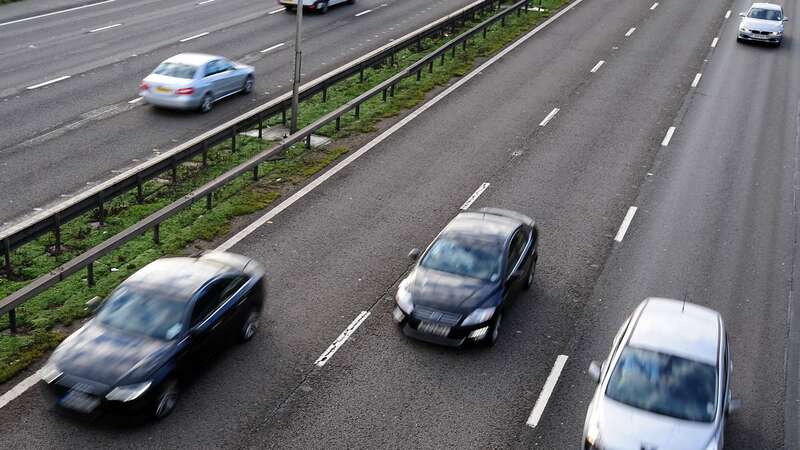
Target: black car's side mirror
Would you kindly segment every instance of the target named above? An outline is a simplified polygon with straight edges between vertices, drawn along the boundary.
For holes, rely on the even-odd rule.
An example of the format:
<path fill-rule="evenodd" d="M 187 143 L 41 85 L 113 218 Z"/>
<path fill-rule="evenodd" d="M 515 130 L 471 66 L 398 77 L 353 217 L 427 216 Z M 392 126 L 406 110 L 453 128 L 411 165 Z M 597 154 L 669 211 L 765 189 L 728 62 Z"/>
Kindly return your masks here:
<path fill-rule="evenodd" d="M 409 259 L 414 260 L 414 261 L 418 259 L 420 255 L 421 251 L 417 248 L 413 248 L 409 253 L 408 255 Z"/>
<path fill-rule="evenodd" d="M 103 299 L 98 296 L 96 296 L 86 302 L 85 305 L 87 309 L 93 312 L 93 313 L 97 311 L 103 303 Z"/>
<path fill-rule="evenodd" d="M 590 377 L 595 383 L 599 383 L 601 374 L 601 369 L 600 364 L 596 361 L 591 361 L 590 365 L 587 372 Z"/>

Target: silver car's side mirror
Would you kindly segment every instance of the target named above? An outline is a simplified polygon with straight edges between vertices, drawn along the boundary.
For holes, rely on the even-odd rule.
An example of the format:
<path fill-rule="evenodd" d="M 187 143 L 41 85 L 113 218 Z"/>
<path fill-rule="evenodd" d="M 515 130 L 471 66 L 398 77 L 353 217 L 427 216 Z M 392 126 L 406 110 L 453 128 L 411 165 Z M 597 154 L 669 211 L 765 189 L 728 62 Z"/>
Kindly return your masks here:
<path fill-rule="evenodd" d="M 600 364 L 596 361 L 591 361 L 590 365 L 587 372 L 591 378 L 595 383 L 599 383 L 601 374 L 601 369 Z"/>
<path fill-rule="evenodd" d="M 729 400 L 727 404 L 726 413 L 729 414 L 733 413 L 738 410 L 742 408 L 742 403 L 741 399 L 735 398 L 733 398 Z"/>
<path fill-rule="evenodd" d="M 790 19 L 788 17 L 784 17 L 783 20 L 785 22 L 786 22 Z"/>
<path fill-rule="evenodd" d="M 408 255 L 409 259 L 413 260 L 417 260 L 419 257 L 421 252 L 420 251 L 418 248 L 413 248 L 409 253 Z"/>
<path fill-rule="evenodd" d="M 746 14 L 742 12 L 738 14 L 740 15 L 738 16 L 745 17 L 746 15 Z"/>

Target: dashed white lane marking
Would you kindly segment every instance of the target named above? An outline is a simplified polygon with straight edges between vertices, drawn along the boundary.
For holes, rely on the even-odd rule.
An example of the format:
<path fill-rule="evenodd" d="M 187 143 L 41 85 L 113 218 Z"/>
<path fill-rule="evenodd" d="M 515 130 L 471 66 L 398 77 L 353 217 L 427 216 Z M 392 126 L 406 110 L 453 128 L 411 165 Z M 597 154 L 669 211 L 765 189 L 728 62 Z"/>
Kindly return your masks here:
<path fill-rule="evenodd" d="M 719 39 L 718 37 L 714 37 L 712 41 L 711 46 L 713 48 L 715 48 L 717 44 Z"/>
<path fill-rule="evenodd" d="M 0 409 L 4 407 L 9 403 L 21 395 L 36 384 L 39 380 L 41 376 L 38 371 L 23 380 L 7 392 L 0 396 Z"/>
<path fill-rule="evenodd" d="M 143 97 L 138 97 L 138 98 L 131 100 L 126 103 L 130 104 L 134 104 L 139 102 L 143 100 Z"/>
<path fill-rule="evenodd" d="M 216 0 L 205 0 L 197 3 L 197 5 L 202 5 L 214 2 Z"/>
<path fill-rule="evenodd" d="M 371 313 L 367 311 L 362 311 L 354 320 L 321 355 L 314 363 L 318 367 L 323 367 L 338 350 L 358 328 Z"/>
<path fill-rule="evenodd" d="M 590 71 L 592 73 L 596 73 L 605 62 L 604 60 L 600 60 Z"/>
<path fill-rule="evenodd" d="M 265 49 L 261 50 L 260 53 L 266 53 L 270 51 L 281 47 L 285 45 L 285 43 L 281 43 L 274 45 Z"/>
<path fill-rule="evenodd" d="M 271 15 L 276 14 L 280 12 L 285 11 L 286 8 L 280 8 L 269 12 L 268 15 Z"/>
<path fill-rule="evenodd" d="M 118 27 L 122 25 L 122 23 L 117 23 L 115 24 L 95 29 L 89 31 L 89 33 L 93 33 L 102 31 Z"/>
<path fill-rule="evenodd" d="M 37 84 L 29 86 L 25 89 L 30 90 L 31 90 L 46 86 L 55 83 L 71 78 L 71 76 L 67 75 L 60 77 L 47 81 Z"/>
<path fill-rule="evenodd" d="M 34 16 L 11 21 L 2 23 L 0 23 L 0 26 L 4 26 L 28 21 L 40 18 L 56 15 L 78 10 L 110 3 L 117 1 L 115 0 L 107 0 L 99 2 L 80 6 L 38 15 Z"/>
<path fill-rule="evenodd" d="M 726 19 L 730 18 L 731 14 L 731 10 L 727 10 L 727 11 L 724 17 Z"/>
<path fill-rule="evenodd" d="M 702 76 L 702 74 L 701 73 L 697 73 L 692 82 L 691 87 L 696 88 L 698 85 Z"/>
<path fill-rule="evenodd" d="M 583 2 L 585 0 L 575 0 L 526 34 L 506 47 L 501 51 L 451 85 L 433 98 L 418 108 L 336 165 L 328 170 L 298 191 L 254 221 L 242 230 L 218 246 L 216 250 L 225 251 L 230 249 L 285 210 L 304 197 L 326 181 L 351 164 L 366 153 L 445 98 L 453 92 L 483 72 L 488 68 L 547 27 L 562 16 Z"/>
<path fill-rule="evenodd" d="M 203 37 L 209 34 L 209 32 L 205 32 L 179 40 L 181 43 L 193 40 L 198 38 Z"/>
<path fill-rule="evenodd" d="M 557 383 L 561 373 L 569 357 L 565 355 L 559 355 L 549 375 L 529 417 L 526 423 L 529 427 L 534 428 L 538 425 L 547 404 Z"/>
<path fill-rule="evenodd" d="M 632 27 L 626 32 L 625 36 L 628 37 L 632 35 L 635 32 L 636 28 L 637 27 Z"/>
<path fill-rule="evenodd" d="M 483 182 L 479 187 L 460 207 L 461 210 L 467 210 L 477 199 L 491 184 L 487 182 Z"/>
<path fill-rule="evenodd" d="M 540 128 L 546 126 L 549 121 L 553 119 L 560 110 L 559 108 L 554 108 L 539 124 Z"/>
<path fill-rule="evenodd" d="M 650 10 L 655 10 L 659 5 L 658 1 L 657 3 L 656 1 L 650 8 Z"/>
<path fill-rule="evenodd" d="M 673 127 L 669 127 L 665 136 L 661 143 L 661 145 L 665 147 L 668 146 L 674 133 L 676 129 L 676 127 L 672 126 Z"/>
<path fill-rule="evenodd" d="M 369 13 L 373 11 L 371 9 L 367 9 L 367 10 L 360 12 L 356 14 L 355 13 L 355 17 L 358 17 Z"/>
<path fill-rule="evenodd" d="M 632 205 L 628 210 L 618 231 L 614 239 L 617 242 L 622 242 L 627 231 L 638 208 Z"/>

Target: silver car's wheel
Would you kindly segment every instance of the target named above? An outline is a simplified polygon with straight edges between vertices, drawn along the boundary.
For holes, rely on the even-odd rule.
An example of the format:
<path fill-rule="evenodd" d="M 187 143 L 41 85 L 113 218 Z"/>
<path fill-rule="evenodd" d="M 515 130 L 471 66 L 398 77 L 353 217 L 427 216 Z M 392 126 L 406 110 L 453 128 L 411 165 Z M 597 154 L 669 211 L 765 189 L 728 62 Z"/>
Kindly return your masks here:
<path fill-rule="evenodd" d="M 177 380 L 171 379 L 164 383 L 156 399 L 155 406 L 154 415 L 156 419 L 162 419 L 171 413 L 177 404 L 178 394 Z"/>
<path fill-rule="evenodd" d="M 254 87 L 254 79 L 252 76 L 248 76 L 245 80 L 242 90 L 243 94 L 247 94 L 251 93 Z"/>
<path fill-rule="evenodd" d="M 203 97 L 202 101 L 201 106 L 200 108 L 202 113 L 207 113 L 211 111 L 213 107 L 213 97 L 208 93 Z"/>

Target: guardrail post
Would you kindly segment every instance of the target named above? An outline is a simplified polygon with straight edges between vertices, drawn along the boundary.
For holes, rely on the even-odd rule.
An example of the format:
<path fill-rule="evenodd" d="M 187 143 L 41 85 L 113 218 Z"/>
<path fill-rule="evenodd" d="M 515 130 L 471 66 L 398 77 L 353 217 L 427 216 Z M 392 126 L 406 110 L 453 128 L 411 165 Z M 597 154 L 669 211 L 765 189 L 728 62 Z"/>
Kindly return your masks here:
<path fill-rule="evenodd" d="M 202 144 L 202 165 L 205 169 L 208 163 L 208 145 L 206 141 L 205 140 Z"/>
<path fill-rule="evenodd" d="M 286 109 L 283 109 L 281 112 L 282 119 L 282 124 L 285 126 L 287 122 Z"/>
<path fill-rule="evenodd" d="M 93 261 L 88 263 L 87 268 L 87 282 L 88 286 L 93 287 L 95 284 L 93 265 Z"/>
<path fill-rule="evenodd" d="M 253 182 L 258 181 L 259 175 L 259 166 L 257 163 L 253 168 Z"/>
<path fill-rule="evenodd" d="M 462 43 L 462 50 L 466 52 L 468 41 L 468 39 L 465 39 Z"/>
<path fill-rule="evenodd" d="M 154 225 L 153 230 L 153 240 L 156 245 L 160 244 L 160 223 L 159 225 L 158 223 Z"/>
<path fill-rule="evenodd" d="M 172 184 L 177 184 L 177 165 L 174 157 L 170 159 L 171 165 L 171 172 Z"/>
<path fill-rule="evenodd" d="M 356 105 L 355 110 L 355 118 L 358 119 L 360 115 L 360 105 Z"/>
<path fill-rule="evenodd" d="M 10 243 L 8 239 L 4 239 L 3 244 L 4 259 L 5 261 L 4 263 L 6 276 L 10 278 L 12 274 L 11 260 Z"/>
<path fill-rule="evenodd" d="M 9 327 L 11 334 L 16 334 L 17 332 L 17 328 L 16 313 L 15 309 L 11 309 L 8 313 L 9 319 Z"/>
<path fill-rule="evenodd" d="M 310 134 L 306 137 L 305 142 L 305 146 L 307 149 L 311 148 L 311 136 Z"/>
<path fill-rule="evenodd" d="M 432 59 L 429 65 L 429 70 L 428 68 L 429 73 L 433 73 L 433 67 L 434 63 Z"/>
<path fill-rule="evenodd" d="M 387 101 L 387 91 L 385 88 L 382 92 L 382 101 L 385 102 Z"/>
<path fill-rule="evenodd" d="M 141 173 L 137 173 L 136 177 L 137 187 L 137 193 L 136 195 L 137 203 L 143 203 L 144 198 L 143 197 L 143 191 L 142 178 Z"/>
<path fill-rule="evenodd" d="M 258 116 L 258 138 L 261 139 L 263 138 L 263 117 L 261 113 L 259 113 Z"/>
<path fill-rule="evenodd" d="M 322 91 L 322 101 L 324 104 L 327 100 L 327 86 L 325 86 Z"/>
<path fill-rule="evenodd" d="M 486 27 L 483 27 L 483 39 L 486 39 L 487 34 L 488 26 L 484 26 Z"/>
<path fill-rule="evenodd" d="M 395 89 L 395 84 L 392 84 L 389 91 L 390 97 L 394 97 Z"/>
<path fill-rule="evenodd" d="M 359 83 L 363 83 L 364 79 L 364 73 L 363 66 L 359 72 Z"/>
<path fill-rule="evenodd" d="M 104 203 L 103 199 L 102 192 L 98 194 L 98 222 L 102 225 L 104 222 L 105 211 L 104 210 Z"/>
<path fill-rule="evenodd" d="M 395 58 L 395 53 L 392 53 L 390 56 L 390 64 L 393 68 L 394 67 L 396 63 Z"/>
<path fill-rule="evenodd" d="M 505 27 L 505 21 L 506 17 L 504 14 L 501 18 L 501 27 Z"/>
<path fill-rule="evenodd" d="M 455 58 L 456 50 L 456 45 L 453 45 L 451 48 L 451 57 L 454 58 Z"/>
<path fill-rule="evenodd" d="M 207 209 L 211 209 L 212 207 L 212 203 L 213 193 L 209 193 L 206 197 L 206 207 Z"/>
<path fill-rule="evenodd" d="M 445 61 L 445 52 L 442 52 L 441 56 L 440 54 L 440 65 L 443 66 Z"/>
<path fill-rule="evenodd" d="M 420 67 L 420 70 L 417 71 L 416 76 L 416 81 L 420 81 L 421 80 L 421 76 L 422 70 Z"/>
<path fill-rule="evenodd" d="M 231 150 L 232 152 L 236 152 L 236 127 L 233 127 L 231 137 Z"/>
<path fill-rule="evenodd" d="M 56 213 L 54 217 L 55 223 L 54 233 L 55 239 L 55 254 L 58 255 L 61 253 L 61 223 L 60 214 Z"/>
<path fill-rule="evenodd" d="M 418 39 L 416 43 L 417 48 L 417 52 L 421 52 L 422 50 L 422 38 Z"/>
<path fill-rule="evenodd" d="M 335 125 L 335 129 L 337 132 L 339 131 L 341 127 L 340 126 L 340 117 L 337 117 L 336 120 Z"/>

